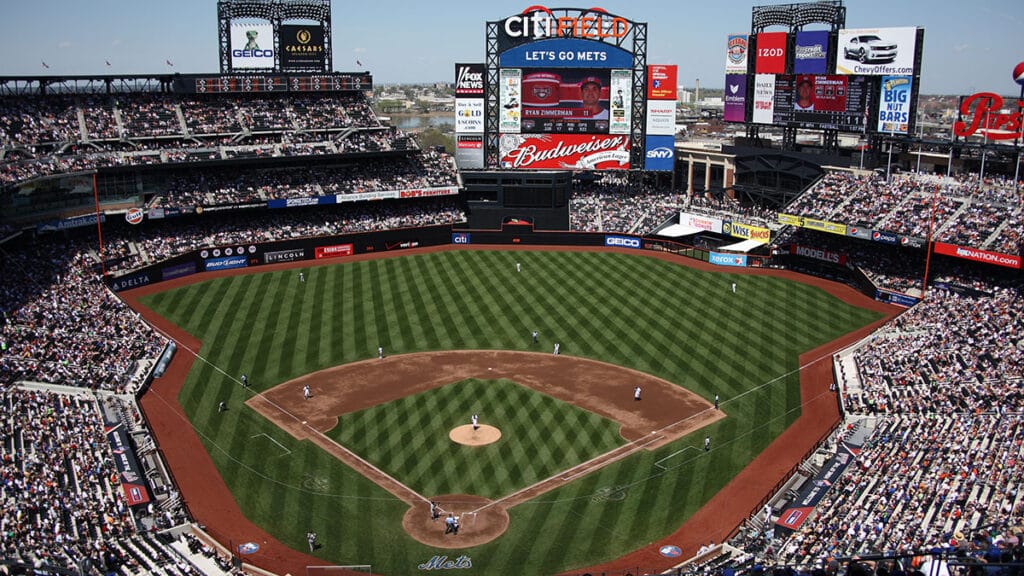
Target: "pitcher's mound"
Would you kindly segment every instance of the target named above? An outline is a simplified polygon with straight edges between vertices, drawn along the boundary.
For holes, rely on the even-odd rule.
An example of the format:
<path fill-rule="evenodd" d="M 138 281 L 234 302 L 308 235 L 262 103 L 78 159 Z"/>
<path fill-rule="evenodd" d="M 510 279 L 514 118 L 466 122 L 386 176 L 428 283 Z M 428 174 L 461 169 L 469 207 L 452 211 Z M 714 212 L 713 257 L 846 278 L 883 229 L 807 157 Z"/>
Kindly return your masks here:
<path fill-rule="evenodd" d="M 501 437 L 501 432 L 498 428 L 487 425 L 479 425 L 478 430 L 473 430 L 473 425 L 467 424 L 452 429 L 449 434 L 450 439 L 455 442 L 460 444 L 472 446 L 480 446 L 490 444 L 498 441 Z"/>

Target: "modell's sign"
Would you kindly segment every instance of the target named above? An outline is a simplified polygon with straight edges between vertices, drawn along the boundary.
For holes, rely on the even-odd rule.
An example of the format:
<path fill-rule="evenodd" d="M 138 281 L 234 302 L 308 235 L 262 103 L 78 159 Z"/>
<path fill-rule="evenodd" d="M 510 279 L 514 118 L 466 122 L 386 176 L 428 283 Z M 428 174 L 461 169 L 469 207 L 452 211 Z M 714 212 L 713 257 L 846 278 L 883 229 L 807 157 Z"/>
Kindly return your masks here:
<path fill-rule="evenodd" d="M 964 99 L 960 105 L 959 113 L 965 120 L 954 122 L 954 135 L 961 137 L 968 137 L 975 134 L 979 129 L 983 130 L 988 139 L 999 140 L 1014 140 L 1024 136 L 1024 113 L 1021 109 L 1024 105 L 1024 100 L 1018 100 L 1009 107 L 1016 112 L 1003 112 L 1004 99 L 997 94 L 990 92 L 978 92 Z"/>
<path fill-rule="evenodd" d="M 500 144 L 502 167 L 522 169 L 630 169 L 629 137 L 624 135 L 529 135 L 507 134 L 502 136 Z"/>
<path fill-rule="evenodd" d="M 572 38 L 604 40 L 610 38 L 623 38 L 629 33 L 630 27 L 629 22 L 623 18 L 609 15 L 606 10 L 596 7 L 587 10 L 567 9 L 558 9 L 560 14 L 556 16 L 550 9 L 543 6 L 533 5 L 524 10 L 521 14 L 506 18 L 503 23 L 503 30 L 508 37 L 513 38 L 545 39 L 550 38 Z"/>

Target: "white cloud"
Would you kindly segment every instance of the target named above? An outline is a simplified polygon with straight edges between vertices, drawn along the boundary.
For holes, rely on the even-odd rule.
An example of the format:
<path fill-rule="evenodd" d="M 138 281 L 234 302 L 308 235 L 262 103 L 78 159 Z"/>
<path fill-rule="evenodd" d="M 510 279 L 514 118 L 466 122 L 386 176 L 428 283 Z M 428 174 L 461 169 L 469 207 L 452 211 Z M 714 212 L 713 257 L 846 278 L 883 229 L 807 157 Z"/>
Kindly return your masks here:
<path fill-rule="evenodd" d="M 362 47 L 358 48 L 354 48 L 353 51 L 357 53 L 363 53 L 367 51 L 367 49 L 365 48 L 360 48 Z"/>
<path fill-rule="evenodd" d="M 61 49 L 70 48 L 72 45 L 70 41 L 62 41 L 58 43 L 57 47 Z"/>
<path fill-rule="evenodd" d="M 970 48 L 970 45 L 966 43 L 958 43 L 960 44 L 956 44 L 952 47 L 953 51 L 958 53 L 966 51 Z"/>

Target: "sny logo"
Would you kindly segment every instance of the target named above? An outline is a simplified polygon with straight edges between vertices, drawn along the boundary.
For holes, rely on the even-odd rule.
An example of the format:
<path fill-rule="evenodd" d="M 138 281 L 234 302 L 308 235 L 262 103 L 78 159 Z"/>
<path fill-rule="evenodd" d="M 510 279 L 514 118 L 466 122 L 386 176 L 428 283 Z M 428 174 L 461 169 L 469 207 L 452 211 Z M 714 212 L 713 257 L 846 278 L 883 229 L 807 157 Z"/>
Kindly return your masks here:
<path fill-rule="evenodd" d="M 673 154 L 673 150 L 669 148 L 665 147 L 658 147 L 647 152 L 647 158 L 656 159 L 665 159 L 672 158 Z"/>

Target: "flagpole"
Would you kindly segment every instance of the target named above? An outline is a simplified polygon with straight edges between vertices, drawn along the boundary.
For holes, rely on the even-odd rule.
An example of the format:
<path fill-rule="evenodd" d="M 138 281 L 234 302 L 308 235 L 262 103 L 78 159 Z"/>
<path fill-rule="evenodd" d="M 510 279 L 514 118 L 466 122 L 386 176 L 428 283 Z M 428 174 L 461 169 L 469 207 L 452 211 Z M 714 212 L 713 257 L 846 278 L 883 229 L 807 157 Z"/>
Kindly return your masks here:
<path fill-rule="evenodd" d="M 983 183 L 985 164 L 987 153 L 987 136 L 989 128 L 989 112 L 986 110 L 984 125 L 985 127 L 983 143 L 982 147 L 983 151 L 980 168 L 978 185 L 980 187 Z"/>
<path fill-rule="evenodd" d="M 924 274 L 922 281 L 922 301 L 926 297 L 928 285 L 928 279 L 930 263 L 930 259 L 933 251 L 933 244 L 934 222 L 939 184 L 935 183 L 933 190 L 932 205 L 927 243 L 926 264 Z"/>
<path fill-rule="evenodd" d="M 99 246 L 99 257 L 101 265 L 102 275 L 106 279 L 107 273 L 105 266 L 105 260 L 103 250 L 103 244 L 100 209 L 98 199 L 97 174 L 93 173 L 93 184 L 95 207 L 95 215 L 97 226 Z"/>

